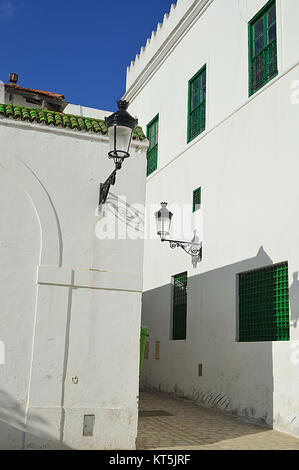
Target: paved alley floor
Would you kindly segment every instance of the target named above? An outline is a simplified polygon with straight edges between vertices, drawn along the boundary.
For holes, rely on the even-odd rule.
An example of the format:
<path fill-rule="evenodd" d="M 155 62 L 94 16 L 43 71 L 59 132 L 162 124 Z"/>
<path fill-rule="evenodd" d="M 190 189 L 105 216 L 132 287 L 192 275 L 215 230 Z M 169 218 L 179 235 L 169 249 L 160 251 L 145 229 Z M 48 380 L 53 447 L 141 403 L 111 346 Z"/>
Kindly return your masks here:
<path fill-rule="evenodd" d="M 140 392 L 139 422 L 138 429 L 137 449 L 141 450 L 152 449 L 159 449 L 170 450 L 174 449 L 185 450 L 274 450 L 299 450 L 299 439 L 276 431 L 243 422 L 238 418 L 218 410 L 208 409 L 187 400 L 179 399 L 166 394 L 150 392 Z"/>

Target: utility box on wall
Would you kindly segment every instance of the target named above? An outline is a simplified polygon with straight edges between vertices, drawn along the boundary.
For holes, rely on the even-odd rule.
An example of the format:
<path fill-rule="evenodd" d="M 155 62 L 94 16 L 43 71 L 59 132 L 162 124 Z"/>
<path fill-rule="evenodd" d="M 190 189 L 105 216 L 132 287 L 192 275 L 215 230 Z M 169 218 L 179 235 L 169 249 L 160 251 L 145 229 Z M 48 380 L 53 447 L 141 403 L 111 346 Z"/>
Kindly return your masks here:
<path fill-rule="evenodd" d="M 83 436 L 93 436 L 93 433 L 95 421 L 95 415 L 84 415 L 83 434 Z"/>

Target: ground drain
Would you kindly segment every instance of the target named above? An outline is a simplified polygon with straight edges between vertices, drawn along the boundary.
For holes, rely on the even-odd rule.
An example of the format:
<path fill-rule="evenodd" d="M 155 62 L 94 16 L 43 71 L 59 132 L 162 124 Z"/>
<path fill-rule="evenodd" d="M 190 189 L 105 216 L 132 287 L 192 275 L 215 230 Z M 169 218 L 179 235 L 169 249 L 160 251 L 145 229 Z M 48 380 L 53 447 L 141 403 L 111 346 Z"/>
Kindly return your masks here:
<path fill-rule="evenodd" d="M 139 412 L 139 416 L 142 417 L 148 417 L 165 416 L 172 416 L 174 415 L 166 411 L 162 410 L 140 410 Z"/>

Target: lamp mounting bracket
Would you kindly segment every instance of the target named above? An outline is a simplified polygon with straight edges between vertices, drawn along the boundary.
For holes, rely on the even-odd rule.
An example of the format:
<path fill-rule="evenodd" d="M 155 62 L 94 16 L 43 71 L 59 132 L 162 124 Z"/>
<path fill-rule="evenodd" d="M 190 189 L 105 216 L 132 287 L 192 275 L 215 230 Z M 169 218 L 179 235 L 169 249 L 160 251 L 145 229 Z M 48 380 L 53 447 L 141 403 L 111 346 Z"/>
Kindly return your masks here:
<path fill-rule="evenodd" d="M 99 205 L 104 204 L 106 201 L 111 186 L 115 184 L 116 180 L 116 173 L 121 167 L 121 163 L 116 163 L 115 168 L 105 182 L 100 184 L 99 201 Z"/>
<path fill-rule="evenodd" d="M 193 257 L 197 257 L 201 262 L 202 258 L 202 242 L 198 243 L 192 242 L 173 240 L 165 239 L 161 239 L 162 242 L 168 242 L 170 246 L 170 248 L 174 249 L 178 247 L 182 248 L 186 253 Z"/>

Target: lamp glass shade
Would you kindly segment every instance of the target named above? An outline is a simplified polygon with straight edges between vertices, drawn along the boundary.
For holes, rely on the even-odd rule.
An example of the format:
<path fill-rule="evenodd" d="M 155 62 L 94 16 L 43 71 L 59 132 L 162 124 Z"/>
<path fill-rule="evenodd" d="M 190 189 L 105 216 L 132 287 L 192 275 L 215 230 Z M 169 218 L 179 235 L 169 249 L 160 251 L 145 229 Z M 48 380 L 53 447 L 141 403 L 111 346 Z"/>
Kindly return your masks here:
<path fill-rule="evenodd" d="M 167 203 L 161 203 L 161 208 L 155 213 L 157 229 L 157 233 L 161 238 L 163 240 L 169 235 L 170 231 L 171 222 L 173 214 L 167 209 Z"/>
<path fill-rule="evenodd" d="M 129 152 L 133 131 L 134 130 L 129 127 L 117 125 L 112 125 L 114 126 L 108 127 L 109 149 L 109 157 L 114 159 L 116 164 L 118 159 L 124 160 L 123 159 L 129 157 Z"/>
<path fill-rule="evenodd" d="M 109 150 L 108 154 L 109 158 L 114 158 L 115 164 L 121 166 L 124 159 L 130 157 L 130 147 L 133 133 L 139 121 L 127 112 L 128 102 L 121 100 L 118 103 L 118 111 L 105 118 L 105 124 L 106 122 L 109 141 Z"/>

